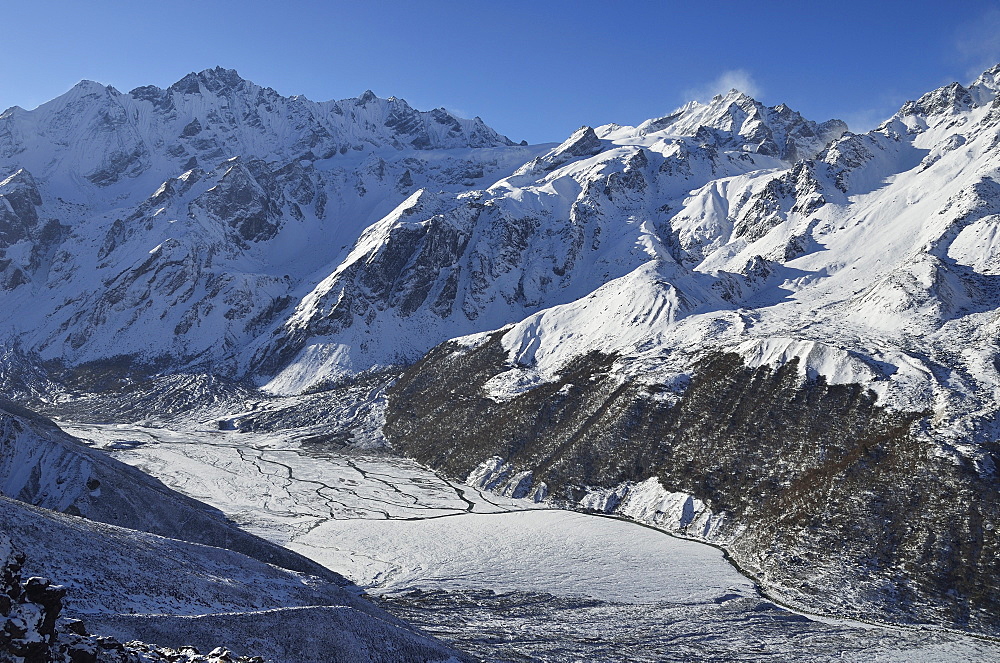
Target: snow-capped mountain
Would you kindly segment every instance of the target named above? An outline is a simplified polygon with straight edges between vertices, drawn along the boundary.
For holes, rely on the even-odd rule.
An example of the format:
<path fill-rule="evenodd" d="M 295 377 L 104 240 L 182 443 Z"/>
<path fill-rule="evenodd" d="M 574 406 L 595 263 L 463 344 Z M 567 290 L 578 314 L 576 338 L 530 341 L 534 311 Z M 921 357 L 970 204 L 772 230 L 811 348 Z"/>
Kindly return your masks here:
<path fill-rule="evenodd" d="M 738 353 L 750 367 L 783 364 L 797 357 L 803 378 L 822 376 L 831 384 L 859 383 L 875 391 L 881 404 L 898 411 L 934 410 L 957 439 L 989 441 L 997 436 L 987 424 L 996 386 L 994 323 L 996 312 L 994 225 L 1000 210 L 997 158 L 1000 126 L 996 89 L 1000 69 L 985 74 L 967 90 L 956 84 L 927 94 L 866 135 L 844 134 L 813 157 L 784 168 L 724 173 L 702 186 L 695 185 L 671 206 L 655 235 L 657 251 L 617 279 L 606 279 L 585 297 L 532 314 L 501 337 L 511 365 L 551 378 L 574 357 L 591 350 L 622 355 L 621 371 L 633 364 L 654 385 L 665 375 L 649 375 L 650 362 L 681 368 L 689 359 L 662 360 L 665 353 L 715 347 Z M 560 342 L 567 329 L 578 335 L 574 343 Z M 952 402 L 955 391 L 963 393 L 963 403 Z M 991 469 L 989 458 L 982 457 L 983 471 Z M 601 193 L 613 201 L 612 186 Z"/>
<path fill-rule="evenodd" d="M 301 302 L 254 365 L 283 370 L 269 386 L 277 391 L 294 391 L 339 371 L 360 369 L 388 361 L 413 361 L 437 342 L 453 336 L 495 328 L 520 320 L 530 313 L 575 300 L 678 248 L 670 222 L 690 191 L 718 178 L 788 167 L 781 157 L 801 153 L 811 155 L 847 129 L 837 120 L 818 126 L 783 106 L 770 109 L 735 91 L 706 105 L 690 104 L 668 117 L 635 127 L 583 127 L 559 145 L 484 190 L 442 195 L 419 190 L 383 219 L 366 229 L 346 259 Z"/>
<path fill-rule="evenodd" d="M 558 495 L 567 501 L 640 517 L 725 544 L 742 564 L 795 602 L 856 614 L 996 630 L 997 473 L 998 369 L 995 226 L 1000 216 L 1000 108 L 997 66 L 967 88 L 955 84 L 927 94 L 866 135 L 843 134 L 809 159 L 745 170 L 722 170 L 674 198 L 659 197 L 669 209 L 629 246 L 654 249 L 583 297 L 540 310 L 509 327 L 442 345 L 406 371 L 391 392 L 386 431 L 391 444 L 425 462 L 507 492 Z M 665 522 L 669 490 L 691 494 L 691 516 L 679 525 Z M 654 478 L 666 491 L 642 498 L 639 483 Z M 598 196 L 603 205 L 616 202 L 614 187 L 605 186 Z M 726 159 L 762 158 L 729 150 Z M 620 224 L 631 217 L 620 212 L 611 218 Z"/>
<path fill-rule="evenodd" d="M 378 99 L 368 91 L 359 98 L 318 104 L 300 97 L 286 98 L 239 78 L 234 71 L 217 69 L 190 75 L 165 90 L 147 86 L 125 94 L 88 81 L 33 111 L 11 108 L 0 117 L 0 217 L 2 224 L 0 275 L 10 329 L 43 357 L 76 363 L 125 356 L 145 365 L 159 359 L 211 365 L 215 371 L 239 376 L 247 371 L 239 352 L 299 297 L 296 289 L 312 287 L 362 231 L 421 186 L 455 191 L 508 172 L 533 154 L 475 120 L 459 120 L 441 109 L 420 113 L 399 99 Z"/>
<path fill-rule="evenodd" d="M 812 122 L 783 105 L 767 107 L 736 91 L 635 126 L 582 127 L 560 144 L 517 146 L 483 124 L 373 96 L 321 104 L 260 88 L 223 69 L 193 74 L 167 89 L 139 88 L 126 95 L 88 82 L 34 111 L 13 109 L 0 116 L 0 283 L 8 343 L 2 372 L 22 397 L 40 401 L 51 391 L 111 391 L 125 380 L 141 392 L 142 376 L 200 372 L 213 375 L 195 383 L 284 396 L 319 390 L 353 374 L 392 366 L 384 431 L 391 445 L 431 466 L 503 492 L 618 512 L 724 544 L 741 564 L 789 600 L 821 609 L 998 632 L 996 471 L 1000 455 L 997 230 L 1000 219 L 1000 70 L 997 66 L 967 87 L 955 84 L 928 93 L 867 134 L 854 134 L 840 121 Z M 687 510 L 665 523 L 664 494 Z"/>

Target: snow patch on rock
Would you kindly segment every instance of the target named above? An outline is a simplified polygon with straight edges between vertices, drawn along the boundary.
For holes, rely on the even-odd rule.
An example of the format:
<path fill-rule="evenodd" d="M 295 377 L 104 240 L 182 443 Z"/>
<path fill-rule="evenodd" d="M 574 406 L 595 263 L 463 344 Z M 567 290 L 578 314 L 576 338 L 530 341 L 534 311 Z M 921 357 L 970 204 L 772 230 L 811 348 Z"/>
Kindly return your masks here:
<path fill-rule="evenodd" d="M 513 465 L 498 456 L 493 456 L 482 463 L 469 474 L 464 483 L 477 488 L 515 499 L 528 499 L 536 503 L 544 501 L 548 493 L 547 485 L 543 482 L 534 483 L 532 471 L 516 471 Z"/>
<path fill-rule="evenodd" d="M 607 514 L 620 515 L 641 523 L 650 524 L 670 532 L 691 536 L 721 544 L 728 542 L 736 537 L 731 533 L 722 536 L 723 527 L 726 522 L 726 512 L 713 513 L 704 502 L 687 493 L 666 490 L 654 476 L 641 482 L 625 482 L 614 487 L 589 491 L 579 502 L 579 506 L 585 509 Z"/>

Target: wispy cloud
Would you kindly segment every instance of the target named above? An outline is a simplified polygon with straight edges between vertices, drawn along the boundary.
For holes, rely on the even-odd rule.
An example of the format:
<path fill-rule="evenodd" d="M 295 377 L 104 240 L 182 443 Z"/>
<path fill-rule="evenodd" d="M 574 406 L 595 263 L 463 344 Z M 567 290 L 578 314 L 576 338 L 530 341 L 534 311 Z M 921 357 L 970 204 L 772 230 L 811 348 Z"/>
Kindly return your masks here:
<path fill-rule="evenodd" d="M 736 89 L 752 97 L 757 98 L 762 94 L 762 89 L 754 80 L 750 72 L 744 69 L 732 69 L 724 72 L 715 79 L 702 85 L 685 90 L 683 96 L 685 100 L 707 101 L 717 94 L 723 94 L 732 89 Z"/>
<path fill-rule="evenodd" d="M 955 46 L 958 55 L 968 68 L 966 74 L 971 79 L 976 77 L 986 69 L 1000 63 L 1000 9 L 992 8 L 987 10 L 975 20 L 960 27 L 957 33 Z"/>
<path fill-rule="evenodd" d="M 471 118 L 472 116 L 469 111 L 463 109 L 452 105 L 447 105 L 443 107 L 447 112 L 454 116 L 465 119 Z"/>
<path fill-rule="evenodd" d="M 898 105 L 888 104 L 879 108 L 871 107 L 851 112 L 838 118 L 847 123 L 849 130 L 855 133 L 863 133 L 873 129 L 892 116 Z"/>

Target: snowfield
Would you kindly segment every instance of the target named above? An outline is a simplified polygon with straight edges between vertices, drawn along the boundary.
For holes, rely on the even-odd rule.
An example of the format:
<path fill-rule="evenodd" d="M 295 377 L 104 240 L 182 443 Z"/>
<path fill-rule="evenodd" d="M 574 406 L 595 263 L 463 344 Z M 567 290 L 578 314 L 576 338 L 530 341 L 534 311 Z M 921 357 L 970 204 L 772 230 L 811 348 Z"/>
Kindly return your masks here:
<path fill-rule="evenodd" d="M 348 577 L 396 613 L 447 642 L 492 662 L 522 660 L 524 656 L 559 661 L 761 660 L 946 661 L 1000 660 L 1000 645 L 955 634 L 887 628 L 827 618 L 817 619 L 790 612 L 761 596 L 754 584 L 728 563 L 719 549 L 619 519 L 549 508 L 530 500 L 505 498 L 441 478 L 414 462 L 390 456 L 321 451 L 290 434 L 267 434 L 62 423 L 67 432 L 160 479 L 169 486 L 219 508 L 250 531 L 287 546 Z"/>
<path fill-rule="evenodd" d="M 534 509 L 527 511 L 393 522 L 349 521 L 323 524 L 295 541 L 291 547 L 379 594 L 396 594 L 416 590 L 483 590 L 546 593 L 566 598 L 589 598 L 616 603 L 709 603 L 725 595 L 757 596 L 754 586 L 723 559 L 721 550 L 679 539 L 622 520 L 604 519 L 571 511 Z"/>

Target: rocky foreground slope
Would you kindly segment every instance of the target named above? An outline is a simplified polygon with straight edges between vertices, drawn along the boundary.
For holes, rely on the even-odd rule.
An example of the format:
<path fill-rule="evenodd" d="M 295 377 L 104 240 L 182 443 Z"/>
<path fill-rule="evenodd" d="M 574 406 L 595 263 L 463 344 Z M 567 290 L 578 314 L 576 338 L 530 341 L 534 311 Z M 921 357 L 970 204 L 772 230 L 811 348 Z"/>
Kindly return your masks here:
<path fill-rule="evenodd" d="M 348 441 L 355 426 L 434 467 L 503 492 L 617 512 L 725 545 L 737 561 L 783 597 L 817 609 L 904 622 L 925 622 L 998 634 L 997 499 L 1000 270 L 1000 72 L 997 66 L 966 87 L 956 83 L 928 93 L 867 134 L 852 134 L 842 122 L 815 123 L 784 106 L 768 107 L 736 91 L 636 126 L 583 127 L 559 145 L 518 146 L 481 124 L 371 96 L 320 104 L 263 90 L 223 69 L 194 74 L 165 90 L 144 87 L 127 94 L 87 83 L 34 111 L 12 110 L 0 115 L 0 272 L 8 338 L 2 370 L 13 395 L 56 411 L 79 413 L 81 401 L 108 416 L 157 417 L 181 384 L 195 385 L 189 406 L 230 426 L 275 427 L 320 411 L 326 440 Z"/>

